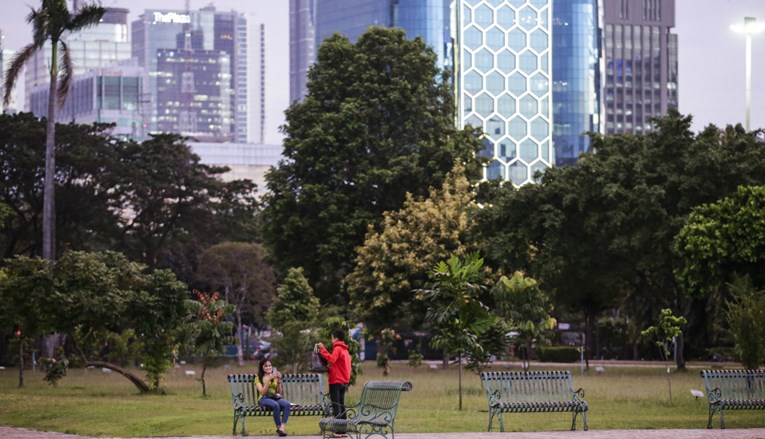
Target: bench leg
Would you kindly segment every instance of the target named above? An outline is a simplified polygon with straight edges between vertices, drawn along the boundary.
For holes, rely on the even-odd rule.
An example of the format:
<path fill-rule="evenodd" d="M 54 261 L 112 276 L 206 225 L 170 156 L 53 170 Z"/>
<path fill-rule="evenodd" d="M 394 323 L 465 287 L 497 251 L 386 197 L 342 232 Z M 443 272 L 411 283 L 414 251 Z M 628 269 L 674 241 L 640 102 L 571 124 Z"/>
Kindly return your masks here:
<path fill-rule="evenodd" d="M 581 412 L 583 424 L 583 430 L 586 431 L 588 430 L 587 417 L 587 413 L 583 411 L 574 411 L 572 414 L 572 424 L 571 431 L 576 430 L 576 419 L 577 417 Z"/>
<path fill-rule="evenodd" d="M 719 413 L 720 419 L 720 425 L 721 429 L 724 429 L 724 421 L 723 412 L 722 408 L 716 405 L 709 404 L 709 413 L 707 429 L 711 429 L 712 427 L 713 418 L 715 413 Z"/>
<path fill-rule="evenodd" d="M 232 435 L 236 435 L 237 434 L 236 430 L 238 421 L 241 421 L 242 429 L 241 434 L 242 432 L 242 436 L 246 436 L 245 425 L 245 419 L 244 415 L 236 413 L 234 415 L 234 420 L 233 424 Z"/>

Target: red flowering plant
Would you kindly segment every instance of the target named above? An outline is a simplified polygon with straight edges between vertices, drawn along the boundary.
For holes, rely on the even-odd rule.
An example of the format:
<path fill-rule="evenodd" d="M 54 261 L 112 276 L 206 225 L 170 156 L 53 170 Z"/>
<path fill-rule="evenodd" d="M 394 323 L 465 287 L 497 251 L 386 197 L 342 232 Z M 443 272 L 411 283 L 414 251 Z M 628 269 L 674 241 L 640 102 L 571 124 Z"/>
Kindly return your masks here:
<path fill-rule="evenodd" d="M 187 301 L 194 317 L 191 323 L 192 343 L 192 351 L 202 356 L 202 370 L 199 380 L 202 384 L 203 396 L 206 396 L 205 372 L 209 366 L 223 351 L 225 344 L 231 341 L 234 325 L 228 318 L 234 313 L 235 307 L 221 298 L 218 291 L 211 295 L 194 289 L 193 293 L 198 299 Z"/>

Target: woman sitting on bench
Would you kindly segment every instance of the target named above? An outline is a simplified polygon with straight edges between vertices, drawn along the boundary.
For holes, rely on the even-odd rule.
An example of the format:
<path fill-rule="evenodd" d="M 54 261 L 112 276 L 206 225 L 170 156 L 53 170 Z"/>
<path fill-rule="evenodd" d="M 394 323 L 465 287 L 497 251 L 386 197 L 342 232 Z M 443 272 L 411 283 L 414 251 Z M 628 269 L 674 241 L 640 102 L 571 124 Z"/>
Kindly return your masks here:
<path fill-rule="evenodd" d="M 282 437 L 287 435 L 285 430 L 290 411 L 290 403 L 281 396 L 282 389 L 280 380 L 281 374 L 273 368 L 269 359 L 262 359 L 259 364 L 257 378 L 255 382 L 258 393 L 258 404 L 262 407 L 270 408 L 272 411 L 277 430 L 277 434 Z"/>

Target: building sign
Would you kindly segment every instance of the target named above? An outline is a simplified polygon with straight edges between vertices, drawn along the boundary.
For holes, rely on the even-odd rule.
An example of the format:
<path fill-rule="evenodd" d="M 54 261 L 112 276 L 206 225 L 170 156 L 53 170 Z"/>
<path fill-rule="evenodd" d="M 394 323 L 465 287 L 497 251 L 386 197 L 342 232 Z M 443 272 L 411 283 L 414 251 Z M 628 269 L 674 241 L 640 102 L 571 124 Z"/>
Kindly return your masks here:
<path fill-rule="evenodd" d="M 183 24 L 190 23 L 191 21 L 190 15 L 184 14 L 180 14 L 173 12 L 171 12 L 164 14 L 160 12 L 153 12 L 154 20 L 153 24 L 160 23 L 170 23 Z"/>

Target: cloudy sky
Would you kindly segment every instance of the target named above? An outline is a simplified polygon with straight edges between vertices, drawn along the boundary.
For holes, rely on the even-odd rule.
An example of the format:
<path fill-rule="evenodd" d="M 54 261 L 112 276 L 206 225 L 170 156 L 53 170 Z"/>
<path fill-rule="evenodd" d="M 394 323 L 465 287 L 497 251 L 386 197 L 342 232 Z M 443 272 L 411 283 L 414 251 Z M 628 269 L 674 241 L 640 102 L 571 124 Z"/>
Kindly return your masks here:
<path fill-rule="evenodd" d="M 744 121 L 745 107 L 745 37 L 732 31 L 729 25 L 743 21 L 744 16 L 752 16 L 765 23 L 765 0 L 676 0 L 676 32 L 679 36 L 679 90 L 680 112 L 694 116 L 694 130 L 700 130 L 710 122 L 720 126 Z M 250 14 L 271 24 L 279 40 L 277 49 L 269 52 L 279 54 L 278 65 L 288 66 L 288 19 L 286 15 L 288 0 L 215 0 L 214 3 L 219 10 L 234 10 Z M 1 0 L 0 29 L 5 37 L 3 41 L 3 48 L 16 49 L 31 41 L 30 30 L 24 19 L 31 5 L 38 6 L 38 0 Z M 765 33 L 753 36 L 752 53 L 752 99 L 751 128 L 765 128 Z M 132 21 L 144 9 L 155 7 L 184 9 L 186 0 L 101 0 L 104 6 L 130 8 Z M 284 88 L 272 89 L 277 101 L 287 103 L 288 87 L 288 67 L 283 67 Z M 210 0 L 189 0 L 191 9 L 198 9 L 210 4 Z"/>

